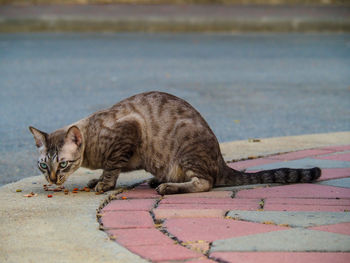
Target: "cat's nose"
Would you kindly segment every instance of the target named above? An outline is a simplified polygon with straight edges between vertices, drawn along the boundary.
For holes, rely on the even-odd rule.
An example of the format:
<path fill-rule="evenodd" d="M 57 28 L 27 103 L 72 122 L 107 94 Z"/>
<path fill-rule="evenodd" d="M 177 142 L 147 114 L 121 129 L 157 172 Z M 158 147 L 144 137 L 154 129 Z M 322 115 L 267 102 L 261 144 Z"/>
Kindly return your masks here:
<path fill-rule="evenodd" d="M 56 173 L 53 171 L 51 172 L 49 178 L 50 176 L 50 180 L 52 183 L 56 183 L 57 181 Z"/>

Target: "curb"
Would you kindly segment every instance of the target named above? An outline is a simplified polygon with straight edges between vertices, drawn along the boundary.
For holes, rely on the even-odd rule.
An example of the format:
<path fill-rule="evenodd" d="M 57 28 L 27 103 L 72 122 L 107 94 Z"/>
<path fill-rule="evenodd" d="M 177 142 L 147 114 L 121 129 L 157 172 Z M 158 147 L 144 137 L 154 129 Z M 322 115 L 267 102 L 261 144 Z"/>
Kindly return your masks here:
<path fill-rule="evenodd" d="M 346 6 L 238 6 L 210 5 L 134 5 L 74 6 L 22 6 L 18 7 L 8 6 L 3 6 L 0 12 L 0 32 L 4 33 L 19 32 L 113 32 L 244 32 L 350 32 L 350 8 Z"/>

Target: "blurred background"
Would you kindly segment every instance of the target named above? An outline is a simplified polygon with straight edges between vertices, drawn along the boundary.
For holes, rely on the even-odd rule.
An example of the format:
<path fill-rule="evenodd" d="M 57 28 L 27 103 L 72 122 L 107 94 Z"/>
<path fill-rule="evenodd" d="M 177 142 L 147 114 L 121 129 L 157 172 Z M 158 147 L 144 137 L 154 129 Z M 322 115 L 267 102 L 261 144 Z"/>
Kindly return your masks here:
<path fill-rule="evenodd" d="M 127 97 L 137 93 L 153 90 L 165 91 L 185 99 L 201 112 L 221 142 L 281 136 L 348 131 L 350 126 L 350 1 L 344 0 L 109 0 L 0 0 L 0 185 L 38 174 L 34 141 L 28 129 L 30 125 L 49 132 L 76 121 L 100 109 L 106 108 Z"/>

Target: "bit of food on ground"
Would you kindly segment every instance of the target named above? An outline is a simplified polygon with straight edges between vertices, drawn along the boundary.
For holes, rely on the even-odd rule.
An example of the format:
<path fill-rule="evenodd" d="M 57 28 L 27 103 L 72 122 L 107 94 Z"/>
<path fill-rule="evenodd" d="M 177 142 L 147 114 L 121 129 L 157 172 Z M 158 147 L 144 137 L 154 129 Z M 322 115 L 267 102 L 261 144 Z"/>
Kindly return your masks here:
<path fill-rule="evenodd" d="M 78 191 L 79 189 L 78 188 L 74 188 L 73 191 Z"/>
<path fill-rule="evenodd" d="M 128 198 L 125 196 L 120 197 L 124 200 L 126 200 Z"/>
<path fill-rule="evenodd" d="M 54 196 L 50 194 L 46 196 L 49 198 L 52 198 Z"/>
<path fill-rule="evenodd" d="M 29 193 L 31 194 L 22 195 L 25 197 L 29 197 L 28 198 L 37 196 L 39 194 L 37 194 L 33 192 Z"/>
<path fill-rule="evenodd" d="M 77 190 L 73 190 L 72 193 L 76 193 L 75 194 L 79 192 Z"/>
<path fill-rule="evenodd" d="M 16 189 L 16 192 L 22 192 L 22 189 Z"/>

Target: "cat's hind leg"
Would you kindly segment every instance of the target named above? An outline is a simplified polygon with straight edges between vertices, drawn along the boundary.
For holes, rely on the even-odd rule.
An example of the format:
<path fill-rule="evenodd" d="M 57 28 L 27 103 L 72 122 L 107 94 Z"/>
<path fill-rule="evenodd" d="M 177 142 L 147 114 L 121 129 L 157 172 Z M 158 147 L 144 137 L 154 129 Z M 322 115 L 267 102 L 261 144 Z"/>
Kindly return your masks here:
<path fill-rule="evenodd" d="M 159 185 L 156 189 L 158 193 L 162 195 L 171 194 L 184 193 L 188 193 L 203 192 L 208 191 L 212 188 L 212 184 L 209 180 L 201 178 L 195 177 L 196 176 L 192 177 L 190 181 L 181 183 L 164 183 Z"/>

